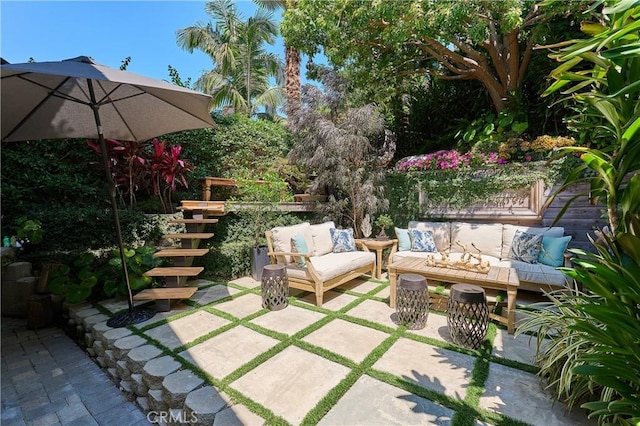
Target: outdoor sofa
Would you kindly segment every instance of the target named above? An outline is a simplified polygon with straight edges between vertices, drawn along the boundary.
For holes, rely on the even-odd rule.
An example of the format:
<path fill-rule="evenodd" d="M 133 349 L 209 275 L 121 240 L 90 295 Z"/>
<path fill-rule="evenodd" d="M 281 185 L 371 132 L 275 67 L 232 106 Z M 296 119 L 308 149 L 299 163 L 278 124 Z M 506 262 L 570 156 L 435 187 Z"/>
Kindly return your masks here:
<path fill-rule="evenodd" d="M 389 258 L 392 263 L 406 256 L 421 257 L 433 256 L 434 260 L 441 260 L 443 252 L 449 248 L 449 261 L 459 261 L 464 251 L 463 244 L 470 253 L 481 253 L 482 259 L 492 265 L 516 269 L 520 283 L 519 289 L 541 292 L 566 287 L 569 283 L 569 278 L 556 268 L 568 265 L 568 256 L 564 253 L 571 237 L 564 235 L 564 227 L 535 227 L 504 224 L 471 223 L 465 222 L 429 222 L 411 221 L 406 229 L 396 228 L 396 234 L 399 241 L 398 246 L 393 248 Z M 543 246 L 539 253 L 525 253 L 521 258 L 518 248 L 523 250 L 528 246 L 521 241 L 535 241 L 538 234 L 542 234 Z M 419 239 L 430 232 L 436 247 L 420 247 L 416 238 L 412 239 L 412 235 L 417 235 Z M 411 230 L 422 231 L 417 233 Z"/>
<path fill-rule="evenodd" d="M 370 274 L 374 276 L 376 265 L 376 254 L 368 250 L 366 246 L 356 243 L 351 230 L 337 230 L 333 221 L 324 223 L 312 225 L 307 222 L 290 226 L 277 227 L 265 233 L 267 239 L 268 253 L 272 264 L 285 264 L 290 288 L 314 292 L 317 306 L 322 307 L 324 293 L 331 289 L 344 284 L 363 274 Z"/>

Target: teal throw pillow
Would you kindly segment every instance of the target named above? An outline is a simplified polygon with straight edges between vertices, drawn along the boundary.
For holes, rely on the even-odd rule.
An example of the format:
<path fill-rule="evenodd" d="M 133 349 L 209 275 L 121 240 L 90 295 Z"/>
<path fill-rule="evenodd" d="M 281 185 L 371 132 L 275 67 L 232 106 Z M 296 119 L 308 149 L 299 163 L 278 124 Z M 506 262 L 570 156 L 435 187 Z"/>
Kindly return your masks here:
<path fill-rule="evenodd" d="M 512 241 L 509 256 L 511 258 L 528 263 L 537 263 L 538 257 L 542 247 L 543 234 L 531 234 L 517 230 Z"/>
<path fill-rule="evenodd" d="M 308 254 L 309 252 L 307 244 L 302 234 L 299 233 L 293 236 L 291 240 L 292 253 L 303 253 Z M 306 267 L 306 261 L 304 257 L 300 256 L 293 256 L 294 260 L 297 262 L 300 267 Z"/>
<path fill-rule="evenodd" d="M 354 232 L 352 228 L 343 229 L 339 229 L 331 228 L 330 230 L 333 246 L 333 252 L 336 253 L 356 251 L 357 250 L 354 237 Z"/>
<path fill-rule="evenodd" d="M 414 252 L 430 252 L 434 253 L 438 251 L 437 250 L 433 236 L 432 232 L 428 230 L 409 229 L 409 233 L 411 242 L 410 250 Z"/>
<path fill-rule="evenodd" d="M 542 247 L 538 257 L 538 262 L 549 266 L 558 267 L 564 265 L 564 253 L 572 237 L 571 236 L 557 237 L 548 237 L 544 236 L 542 242 Z"/>
<path fill-rule="evenodd" d="M 409 234 L 409 229 L 403 229 L 399 228 L 395 227 L 395 233 L 398 240 L 398 251 L 407 251 L 411 249 L 411 240 Z"/>

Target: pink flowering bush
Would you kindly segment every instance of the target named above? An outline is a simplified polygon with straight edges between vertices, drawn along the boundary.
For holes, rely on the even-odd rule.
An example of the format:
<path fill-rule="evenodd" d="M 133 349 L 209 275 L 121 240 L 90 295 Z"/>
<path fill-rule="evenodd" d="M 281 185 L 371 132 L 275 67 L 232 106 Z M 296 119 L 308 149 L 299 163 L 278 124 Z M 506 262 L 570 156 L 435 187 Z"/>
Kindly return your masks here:
<path fill-rule="evenodd" d="M 400 171 L 416 171 L 439 170 L 455 170 L 465 169 L 474 166 L 481 166 L 497 164 L 504 164 L 508 162 L 500 157 L 497 152 L 486 153 L 472 153 L 470 152 L 463 154 L 455 150 L 441 150 L 433 153 L 417 156 L 408 157 L 399 161 L 395 168 Z"/>

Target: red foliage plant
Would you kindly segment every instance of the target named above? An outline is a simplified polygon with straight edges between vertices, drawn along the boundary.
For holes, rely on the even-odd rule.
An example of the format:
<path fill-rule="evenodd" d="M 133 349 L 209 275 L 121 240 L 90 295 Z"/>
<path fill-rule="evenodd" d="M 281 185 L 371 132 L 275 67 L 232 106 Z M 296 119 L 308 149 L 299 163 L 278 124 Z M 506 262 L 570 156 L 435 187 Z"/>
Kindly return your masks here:
<path fill-rule="evenodd" d="M 153 194 L 159 197 L 164 212 L 172 212 L 171 194 L 175 191 L 178 186 L 188 187 L 185 174 L 193 170 L 194 166 L 189 165 L 188 161 L 180 158 L 182 147 L 178 145 L 167 145 L 165 141 L 160 141 L 155 137 L 152 142 L 154 148 L 149 150 L 149 143 L 131 142 L 123 142 L 109 139 L 105 140 L 108 152 L 111 175 L 118 189 L 128 195 L 131 207 L 135 201 L 135 194 L 142 190 L 153 190 Z M 100 154 L 101 150 L 99 144 L 93 141 L 87 141 L 89 147 Z"/>

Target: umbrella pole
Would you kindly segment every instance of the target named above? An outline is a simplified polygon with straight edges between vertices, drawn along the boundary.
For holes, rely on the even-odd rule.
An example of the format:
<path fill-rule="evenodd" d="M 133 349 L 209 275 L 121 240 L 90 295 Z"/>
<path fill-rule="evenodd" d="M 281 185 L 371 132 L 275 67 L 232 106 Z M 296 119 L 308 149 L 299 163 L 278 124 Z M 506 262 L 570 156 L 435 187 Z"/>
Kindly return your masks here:
<path fill-rule="evenodd" d="M 109 161 L 106 144 L 101 129 L 100 124 L 98 124 L 99 142 L 101 148 L 104 168 L 105 168 L 107 180 L 107 184 L 110 197 L 112 211 L 115 227 L 121 262 L 122 268 L 127 289 L 127 299 L 129 312 L 133 312 L 133 301 L 129 278 L 124 245 L 122 235 L 118 212 L 117 202 L 115 196 L 116 188 L 110 173 Z M 97 108 L 94 108 L 94 114 L 96 114 L 96 122 L 99 123 L 99 117 L 97 112 Z"/>
<path fill-rule="evenodd" d="M 116 233 L 122 267 L 127 290 L 127 294 L 128 310 L 118 313 L 106 322 L 109 327 L 122 327 L 143 322 L 155 315 L 155 310 L 145 309 L 134 310 L 132 293 L 130 283 L 119 217 L 116 198 L 116 187 L 111 175 L 110 170 L 108 154 L 100 119 L 99 110 L 99 106 L 96 102 L 92 81 L 89 78 L 88 84 L 91 100 L 91 107 L 93 111 L 98 133 L 99 142 L 102 153 L 103 164 L 107 181 Z"/>

